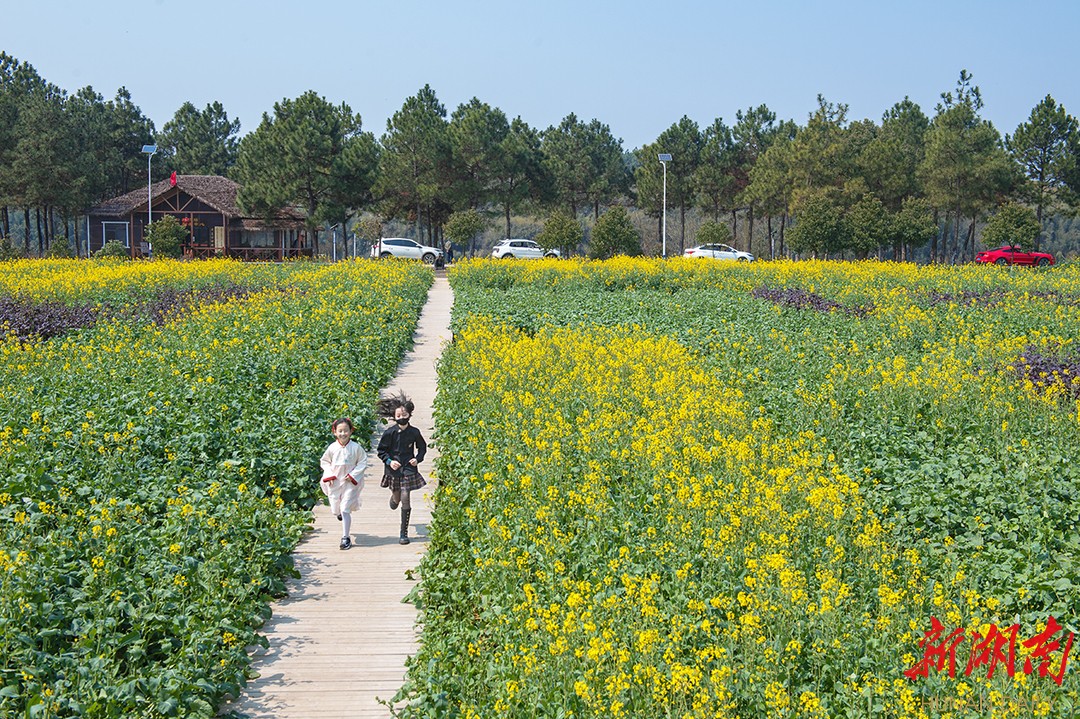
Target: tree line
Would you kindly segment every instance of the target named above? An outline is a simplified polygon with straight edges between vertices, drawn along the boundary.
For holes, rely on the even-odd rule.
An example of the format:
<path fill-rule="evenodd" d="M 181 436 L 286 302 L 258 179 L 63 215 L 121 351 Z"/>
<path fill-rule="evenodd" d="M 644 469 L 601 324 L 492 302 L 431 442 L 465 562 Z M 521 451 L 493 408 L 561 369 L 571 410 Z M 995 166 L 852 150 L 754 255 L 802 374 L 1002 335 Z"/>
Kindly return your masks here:
<path fill-rule="evenodd" d="M 122 87 L 108 100 L 88 86 L 71 94 L 46 81 L 29 65 L 0 51 L 0 235 L 26 253 L 63 252 L 78 245 L 78 216 L 95 203 L 139 187 L 147 178 L 146 143 L 159 147 L 150 167 L 156 180 L 171 173 L 228 175 L 242 185 L 238 202 L 249 215 L 270 217 L 285 207 L 304 209 L 310 229 L 341 225 L 373 240 L 386 220 L 407 223 L 418 240 L 435 245 L 452 238 L 473 253 L 484 225 L 499 224 L 509 237 L 515 213 L 545 218 L 539 241 L 573 251 L 584 238 L 580 228 L 619 228 L 589 243 L 595 254 L 641 250 L 625 212 L 628 207 L 656 221 L 658 237 L 666 202 L 672 249 L 680 252 L 695 240 L 726 241 L 765 256 L 865 257 L 872 254 L 906 260 L 917 253 L 933 262 L 960 262 L 975 257 L 977 229 L 989 221 L 993 237 L 1011 237 L 1038 247 L 1048 231 L 1080 207 L 1080 133 L 1076 119 L 1049 95 L 1032 110 L 1028 120 L 1003 137 L 981 114 L 983 99 L 970 74 L 963 70 L 954 90 L 943 93 L 931 117 L 907 97 L 885 112 L 880 121 L 848 121 L 847 106 L 821 98 L 804 125 L 781 120 L 764 104 L 737 113 L 731 126 L 719 118 L 703 128 L 685 116 L 643 147 L 628 151 L 605 123 L 571 115 L 543 130 L 474 98 L 449 113 L 429 85 L 405 100 L 378 139 L 346 103 L 334 104 L 312 91 L 279 101 L 245 137 L 218 101 L 200 109 L 186 101 L 159 131 Z M 688 236 L 688 217 L 699 218 L 694 237 Z M 664 166 L 656 158 L 661 152 L 673 156 Z M 600 224 L 603 212 L 615 210 L 617 215 Z"/>

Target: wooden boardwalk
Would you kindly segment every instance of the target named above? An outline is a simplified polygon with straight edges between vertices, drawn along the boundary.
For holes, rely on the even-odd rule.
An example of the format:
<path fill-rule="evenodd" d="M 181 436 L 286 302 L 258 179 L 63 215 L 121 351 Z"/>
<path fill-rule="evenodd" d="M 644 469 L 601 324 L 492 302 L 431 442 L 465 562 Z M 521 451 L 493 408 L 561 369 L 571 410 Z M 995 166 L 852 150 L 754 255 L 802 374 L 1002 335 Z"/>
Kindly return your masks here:
<path fill-rule="evenodd" d="M 339 551 L 340 525 L 325 504 L 316 507 L 314 527 L 293 553 L 301 577 L 288 583 L 289 596 L 273 605 L 273 616 L 263 629 L 271 645 L 253 653 L 253 667 L 261 676 L 250 682 L 244 695 L 224 709 L 254 719 L 390 717 L 390 710 L 378 700 L 390 701 L 402 684 L 406 657 L 416 652 L 415 609 L 401 601 L 417 584 L 405 574 L 416 567 L 426 546 L 426 526 L 430 519 L 429 492 L 433 489 L 432 466 L 439 449 L 433 445 L 432 409 L 436 388 L 436 362 L 444 344 L 450 340 L 450 313 L 453 297 L 445 276 L 438 274 L 420 318 L 412 351 L 404 358 L 386 392 L 405 391 L 416 405 L 413 421 L 429 442 L 429 451 L 421 467 L 430 484 L 413 496 L 409 546 L 398 545 L 400 513 L 388 508 L 389 491 L 378 486 L 382 471 L 372 451 L 359 510 L 352 515 L 353 549 Z"/>

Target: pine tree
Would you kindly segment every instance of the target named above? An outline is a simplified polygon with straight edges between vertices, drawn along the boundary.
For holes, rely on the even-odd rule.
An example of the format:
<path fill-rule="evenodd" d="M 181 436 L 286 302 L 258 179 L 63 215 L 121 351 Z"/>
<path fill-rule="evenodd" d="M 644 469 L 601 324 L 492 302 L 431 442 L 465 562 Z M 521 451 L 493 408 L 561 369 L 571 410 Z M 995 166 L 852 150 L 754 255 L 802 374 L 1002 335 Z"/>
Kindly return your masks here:
<path fill-rule="evenodd" d="M 200 112 L 191 102 L 185 102 L 164 126 L 157 138 L 158 151 L 163 154 L 163 166 L 180 174 L 227 175 L 235 164 L 239 142 L 236 136 L 241 128 L 238 118 L 231 120 L 220 102 L 213 102 Z"/>
<path fill-rule="evenodd" d="M 319 252 L 317 229 L 321 224 L 343 222 L 351 211 L 356 210 L 371 201 L 371 189 L 376 179 L 378 152 L 373 135 L 361 131 L 361 118 L 345 104 L 334 106 L 313 91 L 309 91 L 294 100 L 285 99 L 275 104 L 273 117 L 264 114 L 260 126 L 240 142 L 236 168 L 237 178 L 241 186 L 237 202 L 245 212 L 271 217 L 283 208 L 297 206 L 305 209 L 307 229 L 314 239 L 314 251 Z"/>
<path fill-rule="evenodd" d="M 1012 136 L 1006 135 L 1005 144 L 1015 161 L 1022 167 L 1026 180 L 1020 191 L 1020 197 L 1034 204 L 1036 219 L 1042 229 L 1046 210 L 1054 211 L 1063 207 L 1069 198 L 1066 193 L 1068 176 L 1074 171 L 1077 159 L 1070 150 L 1075 145 L 1080 143 L 1080 132 L 1076 118 L 1069 114 L 1048 94 L 1032 111 L 1027 122 L 1018 126 Z M 1038 251 L 1042 234 L 1041 229 L 1034 240 L 1034 249 Z"/>

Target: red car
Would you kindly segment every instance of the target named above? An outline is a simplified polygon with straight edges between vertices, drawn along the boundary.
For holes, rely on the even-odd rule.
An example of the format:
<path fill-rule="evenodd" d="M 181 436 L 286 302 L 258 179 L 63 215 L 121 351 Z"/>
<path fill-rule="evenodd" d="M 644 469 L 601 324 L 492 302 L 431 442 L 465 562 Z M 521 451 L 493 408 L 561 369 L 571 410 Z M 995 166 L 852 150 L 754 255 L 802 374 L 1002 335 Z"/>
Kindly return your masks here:
<path fill-rule="evenodd" d="M 1025 251 L 1020 246 L 1003 246 L 998 248 L 979 252 L 974 261 L 984 263 L 993 263 L 999 265 L 1026 265 L 1049 266 L 1054 264 L 1054 257 L 1049 253 Z"/>

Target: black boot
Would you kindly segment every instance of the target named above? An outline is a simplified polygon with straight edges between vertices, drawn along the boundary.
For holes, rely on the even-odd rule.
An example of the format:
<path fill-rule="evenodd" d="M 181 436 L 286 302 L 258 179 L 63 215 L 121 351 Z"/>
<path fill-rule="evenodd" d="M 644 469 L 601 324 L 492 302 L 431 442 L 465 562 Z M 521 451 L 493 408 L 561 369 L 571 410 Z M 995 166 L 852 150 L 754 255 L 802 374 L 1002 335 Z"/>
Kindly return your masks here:
<path fill-rule="evenodd" d="M 410 543 L 408 536 L 408 529 L 411 512 L 411 508 L 407 508 L 401 507 L 401 520 L 399 540 L 399 544 L 406 545 Z"/>

